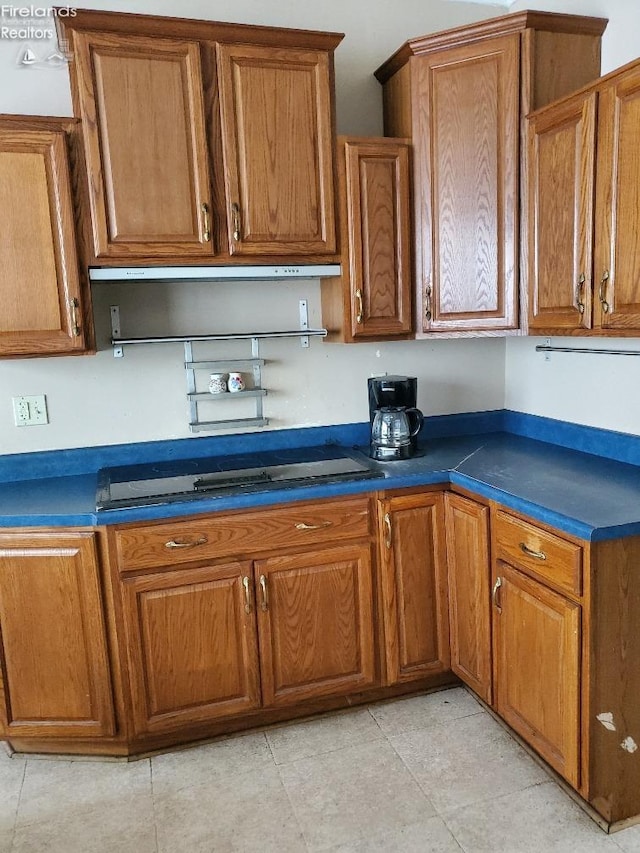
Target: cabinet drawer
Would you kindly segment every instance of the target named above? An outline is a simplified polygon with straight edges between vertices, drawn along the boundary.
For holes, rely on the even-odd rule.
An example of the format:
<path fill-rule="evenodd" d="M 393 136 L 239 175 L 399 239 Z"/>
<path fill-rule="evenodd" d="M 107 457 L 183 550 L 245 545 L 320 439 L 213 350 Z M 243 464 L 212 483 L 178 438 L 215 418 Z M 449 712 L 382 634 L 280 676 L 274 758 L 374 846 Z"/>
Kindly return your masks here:
<path fill-rule="evenodd" d="M 580 546 L 498 510 L 495 520 L 496 557 L 512 564 L 528 573 L 548 581 L 557 587 L 575 595 L 582 595 L 582 550 Z"/>
<path fill-rule="evenodd" d="M 368 497 L 352 500 L 322 501 L 314 504 L 294 505 L 273 510 L 260 510 L 243 513 L 235 513 L 118 530 L 115 535 L 118 566 L 121 571 L 160 566 L 168 566 L 222 557 L 260 554 L 276 549 L 305 546 L 334 540 L 370 536 L 370 506 Z"/>

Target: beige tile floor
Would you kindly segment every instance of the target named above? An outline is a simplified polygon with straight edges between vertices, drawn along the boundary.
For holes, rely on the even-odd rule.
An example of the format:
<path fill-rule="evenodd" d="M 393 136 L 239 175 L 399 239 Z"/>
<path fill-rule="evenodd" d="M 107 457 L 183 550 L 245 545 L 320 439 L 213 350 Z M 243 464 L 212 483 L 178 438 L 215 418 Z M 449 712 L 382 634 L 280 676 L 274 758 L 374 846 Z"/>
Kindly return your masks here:
<path fill-rule="evenodd" d="M 640 853 L 640 826 L 607 837 L 462 687 L 428 695 L 389 702 L 233 738 L 132 763 L 50 760 L 0 755 L 0 853 L 226 853 L 230 851 L 289 853 L 326 850 L 335 853 L 614 853 Z"/>

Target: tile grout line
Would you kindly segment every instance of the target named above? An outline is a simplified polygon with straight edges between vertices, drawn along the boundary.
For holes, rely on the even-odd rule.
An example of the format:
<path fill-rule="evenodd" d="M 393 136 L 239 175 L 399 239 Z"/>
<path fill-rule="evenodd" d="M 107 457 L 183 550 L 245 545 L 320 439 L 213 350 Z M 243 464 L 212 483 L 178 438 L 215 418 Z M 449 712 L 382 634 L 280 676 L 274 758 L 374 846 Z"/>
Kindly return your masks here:
<path fill-rule="evenodd" d="M 156 817 L 156 801 L 153 782 L 153 760 L 151 756 L 148 760 L 149 762 L 149 777 L 152 807 L 154 834 L 155 852 L 159 853 L 158 828 Z"/>
<path fill-rule="evenodd" d="M 280 783 L 283 789 L 299 830 L 303 842 L 308 853 L 312 853 L 312 848 L 308 840 L 294 804 L 292 800 L 287 787 L 284 783 L 280 769 L 281 765 L 275 765 Z M 270 744 L 269 747 L 271 749 Z"/>
<path fill-rule="evenodd" d="M 11 834 L 11 840 L 9 850 L 13 851 L 15 844 L 18 814 L 22 798 L 22 796 L 27 767 L 27 763 L 28 759 L 24 759 L 24 764 L 16 806 Z"/>

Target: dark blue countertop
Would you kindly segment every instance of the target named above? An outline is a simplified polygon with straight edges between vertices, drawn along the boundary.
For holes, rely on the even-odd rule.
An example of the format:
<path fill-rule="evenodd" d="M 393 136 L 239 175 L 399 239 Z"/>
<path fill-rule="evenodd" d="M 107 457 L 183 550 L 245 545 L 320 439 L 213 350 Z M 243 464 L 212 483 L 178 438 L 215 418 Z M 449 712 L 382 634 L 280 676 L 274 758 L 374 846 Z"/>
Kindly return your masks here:
<path fill-rule="evenodd" d="M 215 496 L 163 505 L 95 512 L 96 472 L 0 482 L 0 525 L 7 527 L 49 526 L 95 526 L 187 516 L 233 509 L 265 506 L 312 499 L 427 485 L 453 483 L 583 539 L 595 541 L 640 534 L 640 466 L 501 431 L 447 438 L 429 438 L 421 444 L 419 454 L 409 461 L 374 463 L 380 478 L 327 485 L 293 486 L 263 493 Z"/>

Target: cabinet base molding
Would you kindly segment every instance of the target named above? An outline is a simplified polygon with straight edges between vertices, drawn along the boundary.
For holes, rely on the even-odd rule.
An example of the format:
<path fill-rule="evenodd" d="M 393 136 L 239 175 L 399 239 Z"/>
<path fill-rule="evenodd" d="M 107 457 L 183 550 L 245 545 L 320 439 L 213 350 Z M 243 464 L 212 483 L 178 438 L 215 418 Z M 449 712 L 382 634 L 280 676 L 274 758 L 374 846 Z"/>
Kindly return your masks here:
<path fill-rule="evenodd" d="M 126 742 L 74 741 L 69 740 L 17 739 L 6 741 L 9 751 L 22 754 L 55 756 L 61 758 L 76 756 L 89 756 L 93 758 L 115 758 L 136 759 L 178 748 L 200 744 L 229 735 L 329 713 L 343 711 L 365 704 L 429 692 L 433 692 L 460 684 L 459 680 L 451 671 L 410 683 L 377 688 L 359 693 L 313 701 L 290 708 L 264 709 L 233 719 L 228 719 L 205 725 Z"/>

